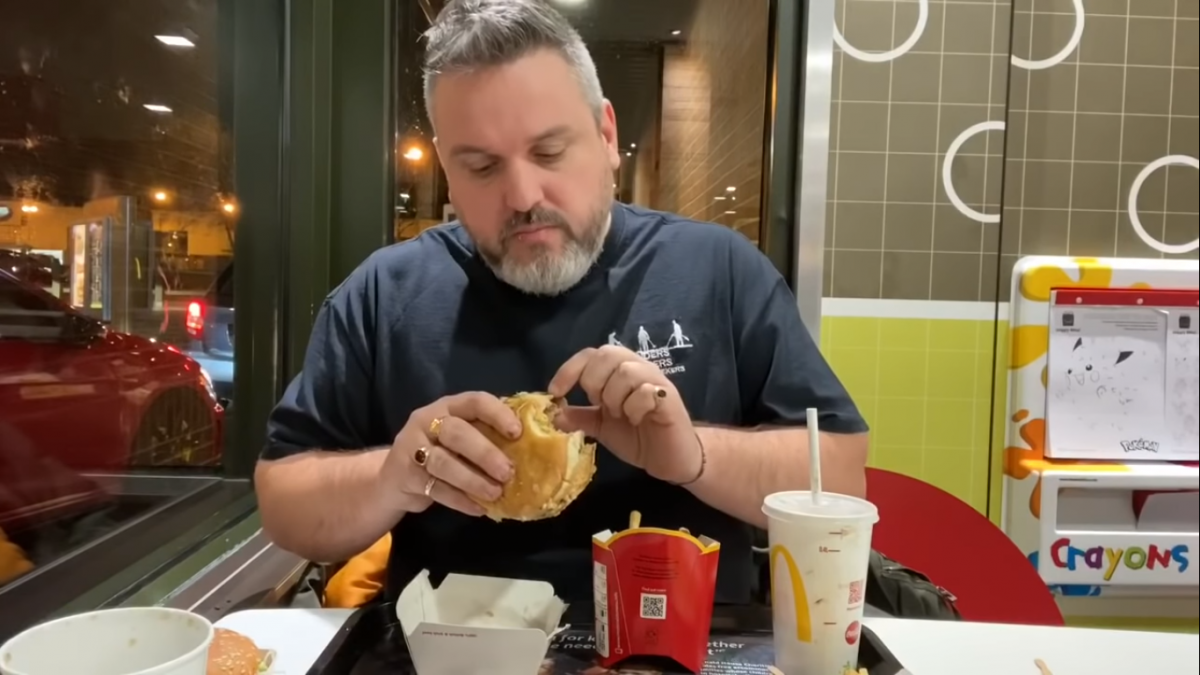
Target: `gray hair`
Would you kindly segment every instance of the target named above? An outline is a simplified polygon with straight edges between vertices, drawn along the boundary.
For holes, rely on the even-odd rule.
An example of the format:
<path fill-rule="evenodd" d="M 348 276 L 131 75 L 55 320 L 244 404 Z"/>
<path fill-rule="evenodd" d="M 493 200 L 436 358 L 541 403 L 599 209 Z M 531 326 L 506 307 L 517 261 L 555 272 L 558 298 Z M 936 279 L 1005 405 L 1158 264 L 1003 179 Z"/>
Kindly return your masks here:
<path fill-rule="evenodd" d="M 601 118 L 604 100 L 602 89 L 594 62 L 580 35 L 560 13 L 541 0 L 450 0 L 424 35 L 427 42 L 423 67 L 426 113 L 433 124 L 432 96 L 437 77 L 444 74 L 468 72 L 478 69 L 507 64 L 541 49 L 554 49 L 564 58 L 573 71 L 597 121 Z"/>

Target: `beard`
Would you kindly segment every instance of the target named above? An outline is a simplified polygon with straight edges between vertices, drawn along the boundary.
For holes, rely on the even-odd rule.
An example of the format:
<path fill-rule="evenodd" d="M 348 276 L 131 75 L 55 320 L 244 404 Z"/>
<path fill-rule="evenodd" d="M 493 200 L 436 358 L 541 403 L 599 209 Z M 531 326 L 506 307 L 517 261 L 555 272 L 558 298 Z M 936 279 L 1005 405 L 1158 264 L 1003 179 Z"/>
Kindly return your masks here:
<path fill-rule="evenodd" d="M 607 202 L 590 216 L 581 234 L 575 234 L 563 214 L 550 209 L 538 208 L 517 214 L 506 223 L 501 235 L 498 250 L 485 248 L 477 242 L 477 247 L 483 260 L 502 282 L 531 295 L 553 297 L 562 294 L 575 286 L 585 277 L 602 253 L 611 215 L 611 202 Z M 558 230 L 564 236 L 564 246 L 558 253 L 544 243 L 531 246 L 532 260 L 518 261 L 509 252 L 514 237 L 519 230 L 532 226 L 551 227 Z"/>

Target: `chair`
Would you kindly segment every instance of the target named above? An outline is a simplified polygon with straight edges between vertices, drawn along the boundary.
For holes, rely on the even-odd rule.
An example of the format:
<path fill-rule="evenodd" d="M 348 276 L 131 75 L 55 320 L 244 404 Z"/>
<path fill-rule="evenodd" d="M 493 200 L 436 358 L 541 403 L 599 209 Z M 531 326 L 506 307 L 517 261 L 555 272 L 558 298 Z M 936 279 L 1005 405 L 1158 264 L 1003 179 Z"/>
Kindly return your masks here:
<path fill-rule="evenodd" d="M 867 498 L 877 506 L 881 518 L 873 533 L 873 548 L 896 562 L 921 572 L 957 597 L 957 606 L 966 621 L 1055 626 L 1064 625 L 1063 617 L 1052 592 L 1017 546 L 997 527 L 983 515 L 956 497 L 934 486 L 908 476 L 880 469 L 867 469 Z"/>

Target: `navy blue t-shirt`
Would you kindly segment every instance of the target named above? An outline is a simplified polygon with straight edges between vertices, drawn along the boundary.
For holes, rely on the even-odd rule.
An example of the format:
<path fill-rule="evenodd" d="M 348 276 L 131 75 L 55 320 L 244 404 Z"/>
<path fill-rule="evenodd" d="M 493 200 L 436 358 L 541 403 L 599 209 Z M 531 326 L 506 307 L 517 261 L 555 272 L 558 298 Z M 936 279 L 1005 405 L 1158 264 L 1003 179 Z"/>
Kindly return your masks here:
<path fill-rule="evenodd" d="M 435 227 L 413 240 L 378 250 L 326 299 L 316 320 L 303 368 L 269 418 L 266 460 L 313 450 L 356 450 L 390 445 L 412 412 L 444 396 L 467 391 L 484 391 L 500 396 L 522 391 L 543 391 L 566 359 L 585 348 L 620 343 L 659 365 L 675 384 L 695 422 L 727 426 L 804 425 L 807 406 L 820 409 L 822 430 L 838 433 L 866 432 L 864 421 L 803 326 L 793 294 L 769 260 L 742 235 L 721 226 L 615 203 L 610 230 L 598 263 L 576 287 L 556 298 L 530 296 L 499 281 L 481 260 L 465 230 L 457 223 Z M 625 527 L 632 509 L 642 512 L 644 525 L 687 529 L 721 542 L 717 601 L 747 603 L 756 584 L 751 527 L 704 504 L 685 489 L 660 482 L 602 450 L 594 481 L 564 513 L 553 519 L 527 523 L 471 518 L 436 504 L 424 513 L 406 515 L 394 530 L 386 593 L 393 598 L 419 570 L 429 569 L 436 582 L 449 572 L 548 580 L 568 602 L 591 602 L 591 535 Z M 576 390 L 568 402 L 586 406 L 586 396 Z"/>

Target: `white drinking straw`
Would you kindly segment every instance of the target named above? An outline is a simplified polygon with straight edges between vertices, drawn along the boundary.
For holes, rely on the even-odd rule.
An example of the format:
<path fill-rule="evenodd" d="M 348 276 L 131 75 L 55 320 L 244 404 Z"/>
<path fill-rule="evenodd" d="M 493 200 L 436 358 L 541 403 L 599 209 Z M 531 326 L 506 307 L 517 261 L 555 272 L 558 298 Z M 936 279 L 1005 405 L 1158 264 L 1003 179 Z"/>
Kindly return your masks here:
<path fill-rule="evenodd" d="M 820 456 L 820 441 L 819 436 L 818 413 L 816 408 L 808 408 L 806 412 L 807 426 L 809 437 L 810 469 L 810 490 L 814 504 L 820 504 L 822 490 Z"/>

